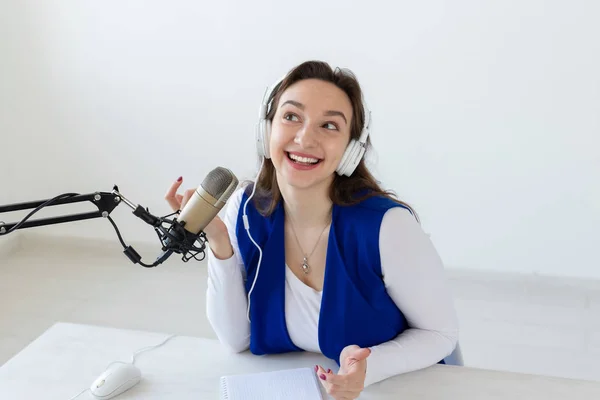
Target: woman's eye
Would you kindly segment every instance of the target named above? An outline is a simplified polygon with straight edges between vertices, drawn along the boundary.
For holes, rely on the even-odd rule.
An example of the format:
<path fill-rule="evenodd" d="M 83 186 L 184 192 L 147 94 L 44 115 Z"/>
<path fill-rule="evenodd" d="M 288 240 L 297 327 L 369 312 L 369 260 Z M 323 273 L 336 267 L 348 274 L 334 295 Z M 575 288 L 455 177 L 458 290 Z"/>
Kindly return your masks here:
<path fill-rule="evenodd" d="M 294 119 L 294 117 L 296 121 L 298 120 L 296 115 L 292 114 L 286 114 L 284 117 L 284 119 L 291 121 L 295 120 Z"/>
<path fill-rule="evenodd" d="M 331 123 L 326 123 L 325 126 L 327 129 L 337 130 L 337 126 L 335 124 Z"/>

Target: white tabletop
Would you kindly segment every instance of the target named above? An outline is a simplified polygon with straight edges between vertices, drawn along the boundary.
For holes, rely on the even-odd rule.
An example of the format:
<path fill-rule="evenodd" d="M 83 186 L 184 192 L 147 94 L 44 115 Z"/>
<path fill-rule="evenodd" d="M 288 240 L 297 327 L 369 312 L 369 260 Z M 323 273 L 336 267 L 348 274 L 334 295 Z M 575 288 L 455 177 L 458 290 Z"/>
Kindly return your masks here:
<path fill-rule="evenodd" d="M 129 361 L 132 353 L 144 347 L 158 344 L 169 335 L 164 334 L 64 323 L 57 323 L 0 368 L 0 399 L 15 400 L 24 399 L 67 400 L 89 386 L 112 361 Z M 120 400 L 137 399 L 218 399 L 219 379 L 221 375 L 312 366 L 317 363 L 335 370 L 335 364 L 320 355 L 312 353 L 297 353 L 269 356 L 255 356 L 250 353 L 232 354 L 226 350 L 215 340 L 180 336 L 172 339 L 163 346 L 136 356 L 136 365 L 141 369 L 143 377 L 139 384 L 116 398 Z M 450 366 L 436 365 L 426 369 L 398 376 L 373 385 L 364 391 L 360 399 L 456 399 L 467 400 L 508 399 L 549 400 L 600 399 L 600 383 Z M 92 399 L 91 393 L 85 392 L 77 400 Z"/>

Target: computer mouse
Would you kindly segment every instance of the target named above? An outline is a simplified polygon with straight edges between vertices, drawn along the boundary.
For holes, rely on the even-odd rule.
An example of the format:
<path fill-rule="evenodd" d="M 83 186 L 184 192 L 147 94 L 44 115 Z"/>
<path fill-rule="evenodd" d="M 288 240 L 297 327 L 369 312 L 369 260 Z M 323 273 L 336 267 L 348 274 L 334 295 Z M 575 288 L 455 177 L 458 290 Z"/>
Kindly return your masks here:
<path fill-rule="evenodd" d="M 139 368 L 132 364 L 128 363 L 115 363 L 110 366 L 93 382 L 90 388 L 90 392 L 95 398 L 104 400 L 113 398 L 126 391 L 138 383 L 141 379 L 141 372 Z"/>

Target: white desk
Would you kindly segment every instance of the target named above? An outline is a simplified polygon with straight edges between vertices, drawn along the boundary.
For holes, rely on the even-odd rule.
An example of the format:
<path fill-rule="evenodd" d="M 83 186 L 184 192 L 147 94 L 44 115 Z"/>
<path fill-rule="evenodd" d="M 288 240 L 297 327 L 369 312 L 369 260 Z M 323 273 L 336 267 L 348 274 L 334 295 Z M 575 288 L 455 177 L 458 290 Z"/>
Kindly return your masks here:
<path fill-rule="evenodd" d="M 85 388 L 114 360 L 129 361 L 133 351 L 160 343 L 167 335 L 163 334 L 63 323 L 59 323 L 52 327 L 0 368 L 0 399 L 5 400 L 67 400 Z M 138 355 L 136 362 L 143 375 L 141 383 L 115 399 L 179 399 L 218 399 L 218 380 L 221 375 L 228 374 L 281 369 L 305 366 L 312 367 L 316 362 L 334 369 L 335 364 L 316 354 L 302 353 L 258 357 L 248 353 L 230 354 L 214 340 L 188 337 L 175 337 L 163 346 Z M 458 367 L 436 365 L 424 370 L 398 376 L 371 386 L 364 391 L 361 399 L 452 399 L 471 400 L 504 399 L 551 400 L 600 399 L 600 383 Z M 77 400 L 92 400 L 91 393 L 85 392 Z"/>

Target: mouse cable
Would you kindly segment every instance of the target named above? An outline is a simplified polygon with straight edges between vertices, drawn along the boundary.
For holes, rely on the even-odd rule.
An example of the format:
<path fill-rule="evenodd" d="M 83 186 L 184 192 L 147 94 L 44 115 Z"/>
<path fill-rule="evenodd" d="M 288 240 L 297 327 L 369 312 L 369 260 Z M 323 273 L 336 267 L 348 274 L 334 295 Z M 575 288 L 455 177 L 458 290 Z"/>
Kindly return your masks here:
<path fill-rule="evenodd" d="M 90 390 L 91 389 L 87 388 L 81 391 L 81 392 L 70 399 L 70 400 L 74 400 L 76 399 L 84 393 Z"/>
<path fill-rule="evenodd" d="M 167 343 L 172 338 L 177 336 L 173 334 L 174 335 L 170 335 L 160 343 L 156 345 L 150 346 L 145 347 L 136 351 L 132 354 L 130 364 L 134 365 L 136 360 L 136 356 L 141 353 L 157 348 Z M 70 399 L 68 400 L 75 400 L 84 393 L 90 390 L 89 388 L 86 388 Z M 112 364 L 120 363 L 127 364 L 126 362 L 120 361 L 113 361 L 104 369 L 108 369 Z"/>
<path fill-rule="evenodd" d="M 134 365 L 136 360 L 136 356 L 141 353 L 157 348 L 165 344 L 171 339 L 177 336 L 175 335 L 170 335 L 160 343 L 156 345 L 152 346 L 148 346 L 144 348 L 138 350 L 133 353 L 131 357 L 131 361 L 127 363 Z M 114 361 L 107 365 L 106 370 L 107 368 L 116 363 L 128 364 L 126 363 L 128 362 L 120 361 Z"/>

